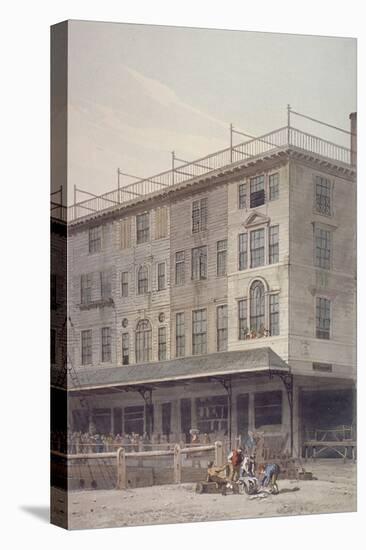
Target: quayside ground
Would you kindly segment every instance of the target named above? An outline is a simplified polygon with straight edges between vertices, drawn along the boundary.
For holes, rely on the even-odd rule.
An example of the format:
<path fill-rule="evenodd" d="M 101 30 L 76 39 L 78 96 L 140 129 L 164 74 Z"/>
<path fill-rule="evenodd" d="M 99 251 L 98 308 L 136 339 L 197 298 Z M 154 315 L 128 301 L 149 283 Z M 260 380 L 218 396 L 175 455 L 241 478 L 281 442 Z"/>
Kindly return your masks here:
<path fill-rule="evenodd" d="M 345 463 L 337 459 L 322 459 L 315 462 L 310 461 L 304 464 L 307 471 L 311 471 L 317 479 L 305 481 L 283 480 L 279 482 L 280 494 L 254 499 L 246 495 L 228 495 L 224 497 L 219 494 L 195 494 L 195 484 L 170 485 L 131 489 L 122 491 L 112 490 L 73 492 L 69 494 L 69 528 L 77 529 L 192 522 L 312 514 L 356 511 L 356 465 L 350 462 Z M 56 490 L 53 505 L 62 508 L 63 492 Z"/>

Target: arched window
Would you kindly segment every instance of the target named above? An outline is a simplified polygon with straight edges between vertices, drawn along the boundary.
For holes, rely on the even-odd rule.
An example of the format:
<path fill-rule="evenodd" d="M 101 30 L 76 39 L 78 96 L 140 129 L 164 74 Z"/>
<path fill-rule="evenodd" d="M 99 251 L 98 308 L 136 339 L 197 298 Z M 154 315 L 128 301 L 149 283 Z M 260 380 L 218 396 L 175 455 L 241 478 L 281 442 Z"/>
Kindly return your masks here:
<path fill-rule="evenodd" d="M 152 351 L 152 331 L 150 322 L 147 320 L 140 320 L 137 325 L 136 330 L 136 362 L 138 363 L 151 361 Z"/>
<path fill-rule="evenodd" d="M 252 283 L 250 290 L 250 330 L 254 330 L 258 332 L 264 331 L 265 327 L 265 291 L 264 286 L 262 282 L 257 280 Z"/>
<path fill-rule="evenodd" d="M 146 294 L 148 291 L 148 268 L 145 266 L 141 266 L 138 271 L 138 294 Z"/>

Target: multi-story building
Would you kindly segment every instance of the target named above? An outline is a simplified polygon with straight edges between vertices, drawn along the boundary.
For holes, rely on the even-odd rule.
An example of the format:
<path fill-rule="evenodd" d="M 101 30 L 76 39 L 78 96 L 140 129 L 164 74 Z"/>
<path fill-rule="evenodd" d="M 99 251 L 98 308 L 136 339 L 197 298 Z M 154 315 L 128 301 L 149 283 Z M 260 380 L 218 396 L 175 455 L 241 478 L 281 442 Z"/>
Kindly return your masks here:
<path fill-rule="evenodd" d="M 356 174 L 354 151 L 310 135 L 289 126 L 191 163 L 177 166 L 170 171 L 72 206 L 68 223 L 68 361 L 76 375 L 69 379 L 69 428 L 76 430 L 94 429 L 99 432 L 163 434 L 172 441 L 187 438 L 192 427 L 216 437 L 246 436 L 249 429 L 281 435 L 295 454 L 299 453 L 305 429 L 328 428 L 355 423 L 356 333 Z"/>

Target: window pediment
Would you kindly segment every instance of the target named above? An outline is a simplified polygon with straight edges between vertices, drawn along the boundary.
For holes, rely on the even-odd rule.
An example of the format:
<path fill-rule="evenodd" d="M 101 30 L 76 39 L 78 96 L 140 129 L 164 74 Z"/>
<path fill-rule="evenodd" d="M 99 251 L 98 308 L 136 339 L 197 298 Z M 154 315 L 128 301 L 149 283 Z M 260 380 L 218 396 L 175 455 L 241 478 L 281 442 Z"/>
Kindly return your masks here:
<path fill-rule="evenodd" d="M 245 228 L 249 228 L 254 227 L 261 225 L 269 225 L 270 223 L 270 217 L 266 216 L 259 212 L 252 212 L 248 217 L 243 224 Z"/>

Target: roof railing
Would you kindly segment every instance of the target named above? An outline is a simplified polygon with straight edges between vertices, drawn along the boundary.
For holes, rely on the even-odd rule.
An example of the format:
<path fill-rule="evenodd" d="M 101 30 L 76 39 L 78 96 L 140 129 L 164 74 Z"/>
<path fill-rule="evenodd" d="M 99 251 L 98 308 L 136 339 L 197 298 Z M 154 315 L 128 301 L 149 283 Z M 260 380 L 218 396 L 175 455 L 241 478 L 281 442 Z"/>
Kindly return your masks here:
<path fill-rule="evenodd" d="M 350 149 L 289 126 L 285 126 L 271 132 L 215 152 L 190 162 L 180 161 L 173 152 L 173 164 L 171 169 L 165 171 L 147 178 L 142 178 L 126 185 L 121 185 L 120 176 L 134 177 L 119 171 L 119 184 L 118 188 L 100 195 L 95 195 L 88 193 L 90 197 L 78 202 L 68 208 L 68 221 L 74 221 L 91 214 L 109 210 L 143 197 L 159 192 L 163 192 L 174 186 L 178 186 L 184 182 L 207 175 L 233 164 L 256 158 L 270 152 L 289 146 L 324 157 L 328 159 L 350 165 L 351 161 L 351 153 Z M 176 161 L 181 162 L 178 166 Z"/>

